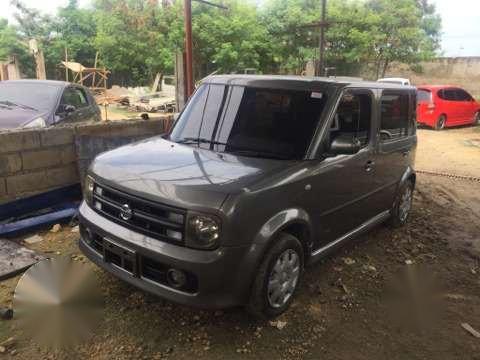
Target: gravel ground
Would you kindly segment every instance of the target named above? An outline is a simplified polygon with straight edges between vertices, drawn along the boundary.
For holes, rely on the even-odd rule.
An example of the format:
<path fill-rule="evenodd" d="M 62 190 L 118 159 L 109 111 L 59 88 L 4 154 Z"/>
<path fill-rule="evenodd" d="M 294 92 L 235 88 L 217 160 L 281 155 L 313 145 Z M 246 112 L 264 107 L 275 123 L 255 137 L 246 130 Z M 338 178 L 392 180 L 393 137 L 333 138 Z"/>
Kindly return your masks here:
<path fill-rule="evenodd" d="M 463 322 L 480 331 L 480 221 L 480 183 L 423 175 L 419 175 L 413 211 L 408 226 L 394 230 L 382 225 L 321 262 L 307 269 L 297 298 L 288 312 L 274 322 L 258 321 L 249 317 L 241 308 L 222 311 L 201 311 L 170 303 L 132 288 L 93 266 L 101 282 L 106 304 L 103 320 L 89 341 L 68 353 L 52 353 L 39 348 L 27 340 L 20 340 L 21 333 L 15 326 L 15 320 L 0 321 L 0 359 L 3 340 L 13 336 L 14 344 L 6 346 L 3 358 L 32 359 L 42 358 L 149 359 L 451 359 L 480 359 L 480 340 L 462 328 Z M 417 167 L 431 166 L 428 170 L 441 170 L 476 176 L 480 150 L 461 152 L 463 147 L 472 147 L 465 142 L 480 136 L 476 128 L 465 128 L 439 132 L 419 130 L 419 148 Z M 66 227 L 57 233 L 43 232 L 44 241 L 31 247 L 51 255 L 78 256 L 76 260 L 88 262 L 79 252 L 76 243 L 78 235 Z M 0 306 L 9 306 L 18 277 L 0 283 Z M 450 168 L 450 158 L 456 159 L 455 154 L 462 157 L 458 162 L 469 166 Z M 442 150 L 449 154 L 427 160 L 425 152 L 437 155 Z M 448 151 L 443 147 L 448 137 Z"/>

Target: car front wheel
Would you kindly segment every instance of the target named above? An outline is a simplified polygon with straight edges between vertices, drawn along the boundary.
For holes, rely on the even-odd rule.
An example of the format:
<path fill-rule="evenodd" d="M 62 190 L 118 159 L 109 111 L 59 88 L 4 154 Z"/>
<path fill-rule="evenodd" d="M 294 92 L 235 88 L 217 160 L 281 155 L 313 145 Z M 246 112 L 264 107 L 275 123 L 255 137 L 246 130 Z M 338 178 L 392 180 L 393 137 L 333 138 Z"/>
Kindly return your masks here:
<path fill-rule="evenodd" d="M 272 318 L 278 316 L 287 310 L 291 303 L 295 294 L 303 271 L 304 263 L 304 255 L 303 248 L 299 240 L 295 237 L 286 233 L 281 233 L 276 240 L 274 245 L 268 250 L 259 268 L 252 288 L 249 302 L 246 309 L 253 315 L 260 318 Z"/>
<path fill-rule="evenodd" d="M 473 125 L 478 126 L 480 126 L 480 111 L 476 112 L 476 113 L 474 117 Z"/>

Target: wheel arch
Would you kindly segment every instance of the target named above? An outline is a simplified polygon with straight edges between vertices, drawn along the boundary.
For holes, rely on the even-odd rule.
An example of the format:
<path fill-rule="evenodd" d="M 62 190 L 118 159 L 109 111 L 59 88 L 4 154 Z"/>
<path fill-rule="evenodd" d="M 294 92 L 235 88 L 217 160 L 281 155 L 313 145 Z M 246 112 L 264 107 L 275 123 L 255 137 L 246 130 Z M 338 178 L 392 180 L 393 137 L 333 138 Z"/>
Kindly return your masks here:
<path fill-rule="evenodd" d="M 279 234 L 283 233 L 287 233 L 296 237 L 300 242 L 304 250 L 305 263 L 311 252 L 313 240 L 313 231 L 310 217 L 306 211 L 300 208 L 292 208 L 281 211 L 269 219 L 261 228 L 256 237 L 252 246 L 262 249 L 258 253 L 257 266 L 261 261 L 265 254 L 273 245 Z"/>

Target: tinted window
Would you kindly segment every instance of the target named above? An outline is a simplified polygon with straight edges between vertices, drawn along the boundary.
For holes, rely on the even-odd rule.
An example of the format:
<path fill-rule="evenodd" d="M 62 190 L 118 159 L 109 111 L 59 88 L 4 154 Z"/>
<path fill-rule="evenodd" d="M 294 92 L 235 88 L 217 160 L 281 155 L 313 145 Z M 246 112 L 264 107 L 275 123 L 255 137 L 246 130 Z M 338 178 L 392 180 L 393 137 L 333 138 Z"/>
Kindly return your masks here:
<path fill-rule="evenodd" d="M 382 140 L 394 140 L 408 135 L 409 125 L 409 107 L 410 97 L 408 93 L 399 93 L 390 91 L 388 92 L 384 92 L 381 98 L 381 120 L 380 127 Z"/>
<path fill-rule="evenodd" d="M 439 98 L 449 101 L 456 101 L 457 97 L 454 89 L 443 89 L 438 92 L 438 94 Z"/>
<path fill-rule="evenodd" d="M 472 97 L 465 91 L 461 89 L 457 89 L 455 90 L 456 94 L 457 101 L 471 101 Z"/>
<path fill-rule="evenodd" d="M 430 90 L 418 89 L 417 96 L 419 104 L 421 102 L 428 102 L 426 103 L 432 102 L 432 94 Z"/>
<path fill-rule="evenodd" d="M 203 139 L 213 131 L 208 140 L 216 139 L 215 150 L 247 156 L 257 157 L 295 159 L 303 158 L 314 134 L 326 101 L 326 94 L 306 91 L 275 90 L 235 86 L 231 86 L 224 91 L 210 90 L 208 97 L 208 102 L 212 101 L 211 112 L 208 105 L 201 112 L 205 114 L 203 121 L 199 122 L 197 113 L 187 112 L 189 105 L 172 133 L 171 140 L 180 142 L 187 137 L 192 137 L 191 132 L 185 132 L 186 126 L 183 122 L 196 124 L 197 136 L 201 133 Z M 203 95 L 197 92 L 191 103 L 197 102 Z M 226 90 L 229 94 L 227 102 Z"/>
<path fill-rule="evenodd" d="M 88 106 L 88 103 L 86 95 L 83 90 L 82 90 L 78 88 L 67 88 L 64 92 L 61 103 L 63 105 L 72 105 L 76 107 L 74 108 L 80 108 Z"/>
<path fill-rule="evenodd" d="M 371 125 L 371 114 L 372 102 L 371 97 L 367 94 L 358 94 L 346 93 L 342 98 L 338 106 L 332 123 L 330 127 L 330 142 L 339 137 L 343 138 L 347 137 L 360 140 L 362 146 L 366 146 L 369 142 Z"/>
<path fill-rule="evenodd" d="M 51 110 L 55 107 L 59 97 L 60 89 L 58 86 L 54 86 L 43 83 L 33 83 L 11 82 L 0 82 L 0 106 L 4 105 L 13 106 L 26 106 L 34 108 L 38 110 Z"/>

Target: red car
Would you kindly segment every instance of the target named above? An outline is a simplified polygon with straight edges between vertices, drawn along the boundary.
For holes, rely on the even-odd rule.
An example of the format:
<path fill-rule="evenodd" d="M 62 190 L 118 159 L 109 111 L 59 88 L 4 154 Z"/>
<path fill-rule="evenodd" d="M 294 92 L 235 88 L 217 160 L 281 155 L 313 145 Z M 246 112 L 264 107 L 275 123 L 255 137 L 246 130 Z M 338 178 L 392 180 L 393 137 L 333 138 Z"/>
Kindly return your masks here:
<path fill-rule="evenodd" d="M 447 127 L 471 124 L 480 125 L 480 104 L 467 92 L 459 87 L 438 85 L 430 85 L 426 86 L 419 86 L 417 98 L 418 102 L 417 113 L 417 123 L 426 125 L 435 129 L 440 130 Z"/>

